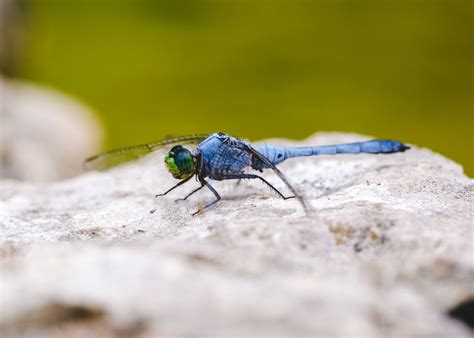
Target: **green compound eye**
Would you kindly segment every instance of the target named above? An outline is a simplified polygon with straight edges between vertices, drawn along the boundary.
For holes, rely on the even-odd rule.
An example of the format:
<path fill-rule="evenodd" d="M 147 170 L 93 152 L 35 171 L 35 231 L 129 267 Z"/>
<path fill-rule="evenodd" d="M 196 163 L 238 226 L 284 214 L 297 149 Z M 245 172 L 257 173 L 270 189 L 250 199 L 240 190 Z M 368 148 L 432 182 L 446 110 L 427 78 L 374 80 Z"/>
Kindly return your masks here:
<path fill-rule="evenodd" d="M 169 156 L 166 156 L 165 159 L 165 163 L 169 171 L 174 175 L 178 175 L 180 172 L 178 168 L 175 163 L 174 158 Z"/>
<path fill-rule="evenodd" d="M 164 160 L 169 172 L 177 179 L 186 179 L 194 173 L 195 165 L 195 160 L 190 151 L 180 145 L 175 145 L 170 151 L 168 155 Z"/>

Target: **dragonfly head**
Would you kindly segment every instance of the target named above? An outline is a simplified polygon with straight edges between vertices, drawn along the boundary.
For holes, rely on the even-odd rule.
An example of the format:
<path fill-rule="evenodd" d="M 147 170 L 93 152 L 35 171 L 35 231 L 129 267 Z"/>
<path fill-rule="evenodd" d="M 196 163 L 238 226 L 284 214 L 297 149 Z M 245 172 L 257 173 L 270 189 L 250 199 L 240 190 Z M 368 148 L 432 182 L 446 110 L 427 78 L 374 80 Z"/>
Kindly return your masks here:
<path fill-rule="evenodd" d="M 185 148 L 180 145 L 175 145 L 169 152 L 168 156 L 166 156 L 164 160 L 168 170 L 174 178 L 183 180 L 187 178 L 194 173 L 195 167 L 195 158 L 188 149 Z"/>

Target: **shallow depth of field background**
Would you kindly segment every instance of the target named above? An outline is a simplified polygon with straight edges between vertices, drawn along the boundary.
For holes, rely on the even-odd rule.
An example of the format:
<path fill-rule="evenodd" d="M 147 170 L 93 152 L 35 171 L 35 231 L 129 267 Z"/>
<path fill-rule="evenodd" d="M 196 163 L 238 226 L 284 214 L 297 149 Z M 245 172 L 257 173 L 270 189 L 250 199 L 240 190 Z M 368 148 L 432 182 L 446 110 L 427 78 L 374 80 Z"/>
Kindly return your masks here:
<path fill-rule="evenodd" d="M 338 131 L 364 133 L 380 138 L 393 138 L 433 149 L 463 164 L 467 173 L 473 177 L 473 51 L 472 2 L 468 0 L 397 0 L 253 1 L 53 0 L 23 0 L 27 21 L 26 46 L 13 68 L 13 75 L 51 86 L 83 100 L 97 112 L 107 131 L 107 148 L 151 141 L 169 135 L 221 131 L 249 139 L 273 137 L 305 138 L 316 131 Z"/>

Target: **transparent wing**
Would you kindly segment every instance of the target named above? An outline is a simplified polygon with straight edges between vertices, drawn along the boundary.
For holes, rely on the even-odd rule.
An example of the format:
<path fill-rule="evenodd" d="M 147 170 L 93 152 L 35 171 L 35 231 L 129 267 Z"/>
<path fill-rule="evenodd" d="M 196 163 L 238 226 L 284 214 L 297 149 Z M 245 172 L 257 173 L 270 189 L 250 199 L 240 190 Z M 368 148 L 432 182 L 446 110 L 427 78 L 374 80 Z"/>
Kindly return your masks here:
<path fill-rule="evenodd" d="M 296 197 L 300 203 L 303 207 L 306 213 L 309 213 L 311 210 L 311 208 L 300 191 L 295 187 L 293 186 L 282 172 L 265 156 L 259 152 L 251 146 L 247 146 L 246 148 L 248 152 L 254 156 L 263 163 L 273 170 L 278 177 L 283 181 Z"/>
<path fill-rule="evenodd" d="M 101 153 L 88 158 L 84 161 L 84 168 L 87 170 L 104 170 L 128 162 L 136 160 L 148 154 L 166 146 L 177 144 L 185 145 L 186 144 L 197 144 L 210 135 L 206 134 L 195 134 L 193 135 L 175 137 L 168 137 L 162 140 L 149 143 L 121 148 Z"/>

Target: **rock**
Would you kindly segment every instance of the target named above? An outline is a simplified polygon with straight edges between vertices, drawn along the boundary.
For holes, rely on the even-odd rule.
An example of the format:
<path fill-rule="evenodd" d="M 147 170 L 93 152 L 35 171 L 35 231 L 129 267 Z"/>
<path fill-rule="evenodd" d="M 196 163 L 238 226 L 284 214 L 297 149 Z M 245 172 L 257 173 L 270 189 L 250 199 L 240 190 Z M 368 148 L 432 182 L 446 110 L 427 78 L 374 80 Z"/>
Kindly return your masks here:
<path fill-rule="evenodd" d="M 53 90 L 16 80 L 0 80 L 1 123 L 0 146 L 0 177 L 32 181 L 39 181 L 56 180 L 73 176 L 80 173 L 83 159 L 93 153 L 98 151 L 102 142 L 102 130 L 89 108 L 75 100 Z"/>
<path fill-rule="evenodd" d="M 0 196 L 2 203 L 0 220 L 2 259 L 0 264 L 1 290 L 0 331 L 2 335 L 47 336 L 136 336 L 140 337 L 213 335 L 370 337 L 397 336 L 471 337 L 473 294 L 473 181 L 464 175 L 459 165 L 426 149 L 414 147 L 408 152 L 388 155 L 351 155 L 323 156 L 290 160 L 279 167 L 299 187 L 315 210 L 307 216 L 296 200 L 281 200 L 258 182 L 214 182 L 224 200 L 198 217 L 188 215 L 212 197 L 207 191 L 192 197 L 189 201 L 177 203 L 173 200 L 192 190 L 197 183 L 190 183 L 159 199 L 153 197 L 175 183 L 162 164 L 162 158 L 157 156 L 103 173 L 93 172 L 57 183 L 32 183 L 3 181 Z M 358 135 L 319 133 L 307 140 L 303 144 L 324 144 L 362 140 Z M 269 172 L 266 177 L 280 189 L 286 188 Z"/>

